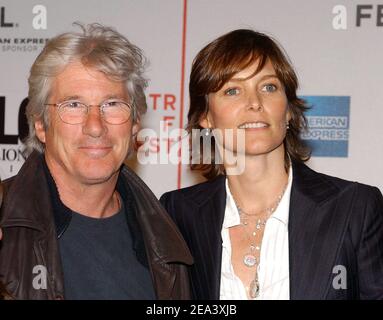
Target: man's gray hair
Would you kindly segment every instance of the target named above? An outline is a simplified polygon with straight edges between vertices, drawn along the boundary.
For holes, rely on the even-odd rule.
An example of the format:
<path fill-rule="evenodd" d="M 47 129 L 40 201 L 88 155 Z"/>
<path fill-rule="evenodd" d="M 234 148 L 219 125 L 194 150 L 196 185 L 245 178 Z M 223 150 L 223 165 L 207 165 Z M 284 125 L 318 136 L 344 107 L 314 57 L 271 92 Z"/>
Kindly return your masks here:
<path fill-rule="evenodd" d="M 71 62 L 78 61 L 105 74 L 111 80 L 124 82 L 132 105 L 133 122 L 136 123 L 142 114 L 146 112 L 147 106 L 144 91 L 147 86 L 147 81 L 143 74 L 146 66 L 146 60 L 140 48 L 134 45 L 123 36 L 112 28 L 103 26 L 96 23 L 85 26 L 75 23 L 83 29 L 81 33 L 72 32 L 61 34 L 49 40 L 44 48 L 32 65 L 28 81 L 29 85 L 29 91 L 28 95 L 29 101 L 26 111 L 29 128 L 29 134 L 25 142 L 28 152 L 35 150 L 43 152 L 44 146 L 37 138 L 34 125 L 37 120 L 42 120 L 45 128 L 48 128 L 49 121 L 47 109 L 45 105 L 48 101 L 51 91 L 53 80 Z"/>

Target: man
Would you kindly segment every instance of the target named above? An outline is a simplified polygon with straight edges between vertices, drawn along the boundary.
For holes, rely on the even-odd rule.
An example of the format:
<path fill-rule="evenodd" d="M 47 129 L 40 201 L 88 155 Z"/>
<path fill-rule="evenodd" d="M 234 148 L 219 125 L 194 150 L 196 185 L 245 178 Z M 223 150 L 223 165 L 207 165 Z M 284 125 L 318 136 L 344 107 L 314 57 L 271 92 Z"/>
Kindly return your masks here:
<path fill-rule="evenodd" d="M 4 284 L 0 281 L 0 300 L 4 300 L 10 298 L 5 288 Z M 3 187 L 0 180 L 0 208 L 1 206 L 3 195 Z M 0 228 L 0 241 L 2 238 L 2 231 Z"/>
<path fill-rule="evenodd" d="M 190 294 L 186 267 L 192 263 L 192 258 L 186 245 L 179 232 L 148 187 L 123 163 L 132 147 L 132 141 L 138 130 L 140 117 L 146 110 L 144 90 L 147 83 L 143 76 L 145 60 L 140 50 L 115 30 L 92 23 L 80 33 L 66 33 L 51 39 L 33 64 L 29 79 L 29 102 L 27 110 L 30 131 L 26 144 L 32 152 L 16 176 L 4 182 L 4 199 L 1 216 L 3 238 L 0 253 L 0 282 L 4 283 L 8 292 L 17 299 L 188 299 Z"/>
<path fill-rule="evenodd" d="M 5 289 L 5 287 L 0 281 L 0 300 L 3 300 L 9 298 L 8 294 Z M 3 192 L 3 188 L 1 184 L 0 185 L 0 205 L 1 207 Z M 2 238 L 2 232 L 0 228 L 0 241 Z"/>

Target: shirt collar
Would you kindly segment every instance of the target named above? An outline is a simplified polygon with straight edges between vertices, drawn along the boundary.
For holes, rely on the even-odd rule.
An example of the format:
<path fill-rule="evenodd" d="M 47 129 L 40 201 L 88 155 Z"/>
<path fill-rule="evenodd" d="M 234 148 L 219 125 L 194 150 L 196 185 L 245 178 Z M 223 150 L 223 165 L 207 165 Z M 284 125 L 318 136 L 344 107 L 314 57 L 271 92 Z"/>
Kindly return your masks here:
<path fill-rule="evenodd" d="M 286 228 L 288 226 L 289 216 L 290 198 L 292 185 L 293 177 L 293 172 L 292 167 L 290 164 L 288 182 L 286 188 L 286 189 L 280 202 L 277 208 L 273 214 L 272 214 L 271 218 L 274 218 L 280 221 L 285 224 Z"/>
<path fill-rule="evenodd" d="M 289 169 L 289 174 L 287 186 L 283 196 L 277 208 L 270 218 L 274 218 L 283 223 L 286 227 L 288 226 L 289 214 L 290 199 L 293 177 L 293 171 L 291 165 Z M 240 218 L 238 210 L 228 184 L 228 180 L 227 177 L 225 182 L 226 194 L 226 207 L 224 220 L 223 225 L 224 228 L 232 227 L 240 224 Z"/>
<path fill-rule="evenodd" d="M 226 195 L 226 206 L 224 219 L 223 223 L 223 227 L 225 228 L 229 228 L 240 224 L 240 218 L 238 210 L 233 197 L 230 191 L 230 189 L 228 185 L 228 180 L 227 177 L 225 181 Z"/>

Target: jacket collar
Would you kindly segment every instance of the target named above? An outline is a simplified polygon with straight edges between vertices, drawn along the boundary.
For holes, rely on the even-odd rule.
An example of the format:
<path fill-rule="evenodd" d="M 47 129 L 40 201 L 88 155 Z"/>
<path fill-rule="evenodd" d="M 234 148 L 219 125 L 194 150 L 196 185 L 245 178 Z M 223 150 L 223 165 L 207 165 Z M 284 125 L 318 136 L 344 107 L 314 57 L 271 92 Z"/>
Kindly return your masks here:
<path fill-rule="evenodd" d="M 293 184 L 295 191 L 303 196 L 308 200 L 319 205 L 323 202 L 328 200 L 337 194 L 339 190 L 324 174 L 320 174 L 311 169 L 307 166 L 305 164 L 293 161 L 292 163 L 294 175 Z"/>
<path fill-rule="evenodd" d="M 42 232 L 46 232 L 53 227 L 53 223 L 51 214 L 53 210 L 47 181 L 44 173 L 43 162 L 43 156 L 35 151 L 28 158 L 19 171 L 17 175 L 4 181 L 5 196 L 2 208 L 2 216 L 1 223 L 2 227 L 28 227 Z"/>
<path fill-rule="evenodd" d="M 142 235 L 145 240 L 146 247 L 153 259 L 157 261 L 159 260 L 165 263 L 180 262 L 190 265 L 193 263 L 193 259 L 187 246 L 180 232 L 168 214 L 152 192 L 140 178 L 127 166 L 123 166 L 121 173 L 122 179 L 129 190 L 132 197 L 136 213 L 137 221 L 141 228 Z"/>
<path fill-rule="evenodd" d="M 180 191 L 186 199 L 190 200 L 199 206 L 203 206 L 207 202 L 213 198 L 218 194 L 221 198 L 224 193 L 224 197 L 226 200 L 226 191 L 225 187 L 226 175 L 220 175 L 212 180 L 198 185 L 198 188 L 193 187 L 189 188 L 180 189 Z"/>
<path fill-rule="evenodd" d="M 192 289 L 193 295 L 199 299 L 219 299 L 220 293 L 220 282 L 222 251 L 222 244 L 221 231 L 223 223 L 226 203 L 225 176 L 221 175 L 213 180 L 187 188 L 179 190 L 182 196 L 177 197 L 178 201 L 182 201 L 182 205 L 177 205 L 178 210 L 186 210 L 180 213 L 179 217 L 185 220 L 185 227 L 195 226 L 191 229 L 188 229 L 184 234 L 194 252 L 196 263 L 191 269 Z"/>
<path fill-rule="evenodd" d="M 69 208 L 64 205 L 59 196 L 58 190 L 54 180 L 49 170 L 45 160 L 42 155 L 41 159 L 44 172 L 47 182 L 53 207 L 53 214 L 56 230 L 57 238 L 60 238 L 62 236 L 69 225 L 72 217 L 72 212 Z"/>
<path fill-rule="evenodd" d="M 293 163 L 294 178 L 290 201 L 289 228 L 289 253 L 290 275 L 290 299 L 324 299 L 331 284 L 331 274 L 343 233 L 341 232 L 347 224 L 347 210 L 334 200 L 340 193 L 340 189 L 325 175 L 317 173 L 303 164 Z"/>

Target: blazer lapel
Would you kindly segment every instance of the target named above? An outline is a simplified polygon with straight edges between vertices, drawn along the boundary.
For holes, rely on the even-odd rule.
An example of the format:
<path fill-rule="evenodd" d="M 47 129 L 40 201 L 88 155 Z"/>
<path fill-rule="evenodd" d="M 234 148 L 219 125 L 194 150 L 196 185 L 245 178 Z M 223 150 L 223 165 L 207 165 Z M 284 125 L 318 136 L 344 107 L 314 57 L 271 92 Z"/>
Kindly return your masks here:
<path fill-rule="evenodd" d="M 220 296 L 221 269 L 222 255 L 222 238 L 221 233 L 224 217 L 226 205 L 226 200 L 225 179 L 220 179 L 221 184 L 219 185 L 220 192 L 216 192 L 212 198 L 215 204 L 214 205 L 216 208 L 216 213 L 218 213 L 215 217 L 211 217 L 215 220 L 216 229 L 215 227 L 211 243 L 209 243 L 212 250 L 212 257 L 211 255 L 212 263 L 211 268 L 208 272 L 207 278 L 211 277 L 213 285 L 211 293 L 208 299 L 218 300 Z"/>
<path fill-rule="evenodd" d="M 218 300 L 220 296 L 220 289 L 222 249 L 222 244 L 221 231 L 224 217 L 226 200 L 225 181 L 225 177 L 221 176 L 216 179 L 202 185 L 197 189 L 185 193 L 185 198 L 193 203 L 196 207 L 192 209 L 193 213 L 184 218 L 188 220 L 188 225 L 191 226 L 185 233 L 185 237 L 191 245 L 195 262 L 196 262 L 191 271 L 193 275 L 192 289 L 195 295 L 198 299 L 211 300 Z"/>
<path fill-rule="evenodd" d="M 293 182 L 290 203 L 289 226 L 289 251 L 290 273 L 290 299 L 324 299 L 332 281 L 332 272 L 337 254 L 337 250 L 341 242 L 347 222 L 347 211 L 350 204 L 343 201 L 338 201 L 339 189 L 322 174 L 318 174 L 302 164 L 293 163 Z"/>

